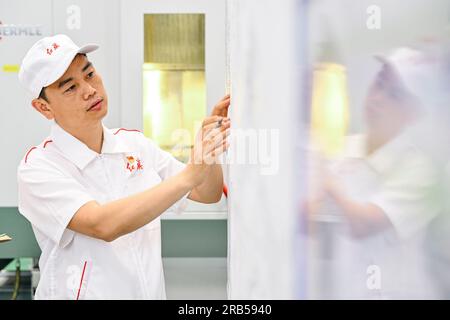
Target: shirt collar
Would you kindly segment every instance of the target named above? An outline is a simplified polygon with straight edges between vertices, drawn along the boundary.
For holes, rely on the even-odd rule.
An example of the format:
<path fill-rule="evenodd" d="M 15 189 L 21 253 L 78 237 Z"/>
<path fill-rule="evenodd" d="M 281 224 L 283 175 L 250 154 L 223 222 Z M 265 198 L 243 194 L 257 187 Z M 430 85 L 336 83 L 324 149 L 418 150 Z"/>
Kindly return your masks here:
<path fill-rule="evenodd" d="M 83 170 L 92 160 L 98 156 L 98 153 L 90 149 L 82 142 L 63 129 L 53 120 L 51 131 L 51 139 L 53 142 L 68 160 L 75 164 L 79 169 Z M 132 152 L 135 150 L 134 149 L 117 136 L 109 129 L 102 124 L 103 128 L 104 138 L 101 154 L 127 153 Z"/>
<path fill-rule="evenodd" d="M 103 125 L 104 139 L 101 154 L 127 153 L 134 152 L 137 150 L 130 143 L 126 143 L 120 136 L 116 134 L 110 129 Z"/>

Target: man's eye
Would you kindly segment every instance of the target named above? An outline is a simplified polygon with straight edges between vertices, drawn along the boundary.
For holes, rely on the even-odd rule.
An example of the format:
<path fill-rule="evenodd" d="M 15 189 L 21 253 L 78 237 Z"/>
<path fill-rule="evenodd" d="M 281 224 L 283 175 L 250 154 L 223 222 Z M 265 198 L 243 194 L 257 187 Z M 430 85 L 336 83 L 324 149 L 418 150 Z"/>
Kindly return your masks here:
<path fill-rule="evenodd" d="M 74 90 L 75 89 L 75 85 L 73 85 L 66 90 L 64 91 L 66 92 L 70 92 Z"/>
<path fill-rule="evenodd" d="M 94 76 L 94 72 L 93 71 L 89 73 L 88 73 L 87 77 L 90 78 L 92 78 Z"/>

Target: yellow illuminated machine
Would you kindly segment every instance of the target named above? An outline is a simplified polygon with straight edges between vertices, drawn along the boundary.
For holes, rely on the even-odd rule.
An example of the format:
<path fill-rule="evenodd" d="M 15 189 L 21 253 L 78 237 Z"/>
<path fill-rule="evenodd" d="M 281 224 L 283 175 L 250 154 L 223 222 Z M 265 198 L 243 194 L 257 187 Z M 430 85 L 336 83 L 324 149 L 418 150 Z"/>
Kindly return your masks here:
<path fill-rule="evenodd" d="M 344 66 L 336 63 L 328 62 L 321 62 L 316 65 L 313 76 L 313 86 L 311 116 L 311 137 L 315 146 L 328 158 L 332 158 L 339 155 L 343 150 L 349 123 L 349 104 L 348 100 L 346 70 Z"/>
<path fill-rule="evenodd" d="M 204 14 L 145 14 L 144 19 L 144 33 L 145 41 L 143 73 L 143 123 L 144 134 L 152 139 L 163 149 L 171 153 L 180 160 L 186 162 L 189 157 L 191 148 L 196 133 L 206 115 L 205 49 L 205 23 Z"/>

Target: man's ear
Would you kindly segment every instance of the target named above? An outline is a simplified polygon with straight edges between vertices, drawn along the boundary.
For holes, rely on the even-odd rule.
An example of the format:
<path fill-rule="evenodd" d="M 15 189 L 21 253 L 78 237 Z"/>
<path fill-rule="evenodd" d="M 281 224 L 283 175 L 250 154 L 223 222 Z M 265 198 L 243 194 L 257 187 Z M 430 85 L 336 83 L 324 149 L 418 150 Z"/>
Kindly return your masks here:
<path fill-rule="evenodd" d="M 50 120 L 54 119 L 54 115 L 52 110 L 50 107 L 48 102 L 41 98 L 37 98 L 32 100 L 32 105 L 34 109 L 35 109 L 45 117 L 49 120 Z"/>

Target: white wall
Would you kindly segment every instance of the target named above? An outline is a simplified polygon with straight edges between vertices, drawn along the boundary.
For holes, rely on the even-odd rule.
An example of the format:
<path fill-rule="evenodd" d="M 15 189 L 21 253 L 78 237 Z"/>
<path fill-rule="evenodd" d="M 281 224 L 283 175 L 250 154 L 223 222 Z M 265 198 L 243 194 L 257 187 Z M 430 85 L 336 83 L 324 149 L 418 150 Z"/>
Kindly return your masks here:
<path fill-rule="evenodd" d="M 30 147 L 41 142 L 48 132 L 46 120 L 33 110 L 30 104 L 30 100 L 19 83 L 16 72 L 4 72 L 3 67 L 7 65 L 20 65 L 22 59 L 29 47 L 41 37 L 41 36 L 2 36 L 0 43 L 0 160 L 0 206 L 17 206 L 17 199 L 16 170 L 20 161 Z M 36 25 L 41 25 L 42 36 L 52 34 L 53 30 L 52 20 L 53 16 L 52 9 L 52 1 L 48 0 L 39 1 L 39 4 L 34 1 L 19 0 L 15 1 L 0 0 L 0 20 L 3 25 L 12 24 L 32 25 L 34 30 Z"/>

